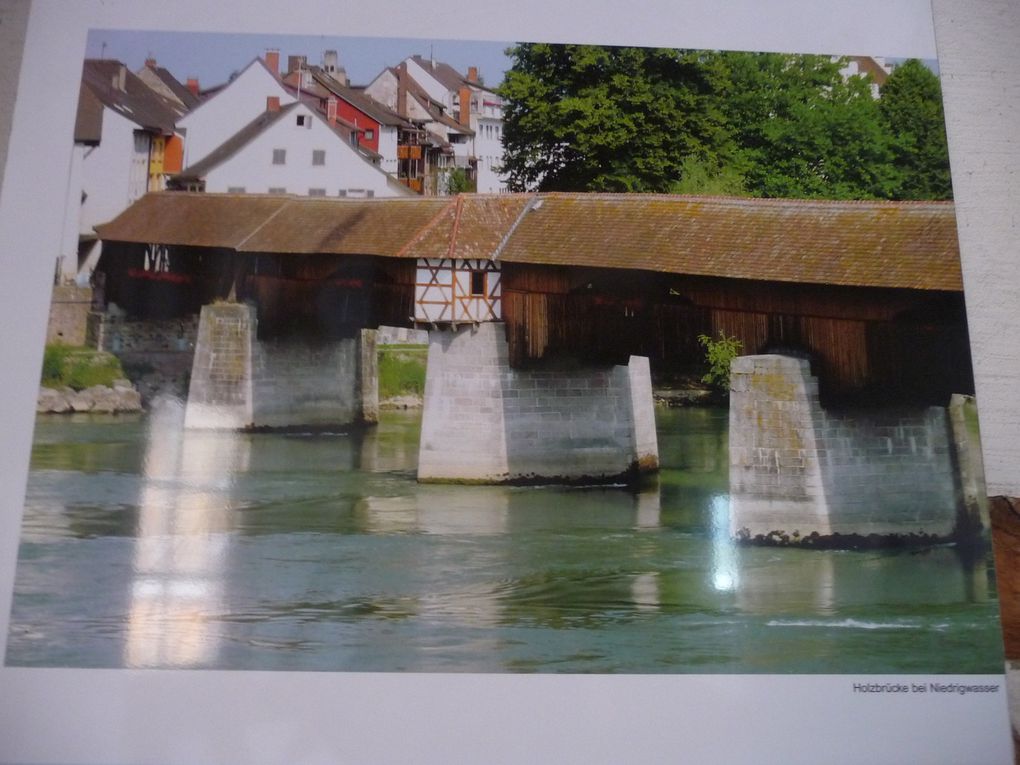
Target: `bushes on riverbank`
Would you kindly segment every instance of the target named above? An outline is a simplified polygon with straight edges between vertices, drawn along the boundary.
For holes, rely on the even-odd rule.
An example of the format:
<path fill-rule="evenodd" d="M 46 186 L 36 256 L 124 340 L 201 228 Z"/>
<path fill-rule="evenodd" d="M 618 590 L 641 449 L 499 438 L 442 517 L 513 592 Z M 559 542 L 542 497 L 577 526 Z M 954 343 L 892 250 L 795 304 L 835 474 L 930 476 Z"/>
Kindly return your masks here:
<path fill-rule="evenodd" d="M 54 344 L 45 346 L 41 379 L 42 387 L 57 389 L 66 387 L 79 391 L 96 386 L 112 387 L 114 382 L 126 377 L 118 359 L 110 353 L 72 346 Z"/>

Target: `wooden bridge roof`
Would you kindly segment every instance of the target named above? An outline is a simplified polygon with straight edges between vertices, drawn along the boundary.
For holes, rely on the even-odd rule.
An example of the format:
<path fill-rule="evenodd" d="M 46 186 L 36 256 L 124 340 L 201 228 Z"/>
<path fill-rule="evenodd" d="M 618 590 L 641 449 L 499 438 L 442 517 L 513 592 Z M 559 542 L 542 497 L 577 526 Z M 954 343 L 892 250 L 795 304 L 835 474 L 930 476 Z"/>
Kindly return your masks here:
<path fill-rule="evenodd" d="M 389 257 L 493 258 L 504 262 L 649 270 L 659 272 L 785 282 L 958 291 L 963 290 L 953 204 L 949 202 L 857 202 L 651 195 L 559 193 L 357 200 L 168 192 L 146 195 L 112 222 L 96 228 L 104 240 L 229 248 L 241 252 L 304 254 L 368 254 Z"/>
<path fill-rule="evenodd" d="M 499 258 L 503 261 L 562 265 L 633 268 L 660 272 L 788 282 L 961 291 L 963 287 L 953 203 L 861 202 L 642 195 L 549 194 L 541 198 L 522 219 Z"/>

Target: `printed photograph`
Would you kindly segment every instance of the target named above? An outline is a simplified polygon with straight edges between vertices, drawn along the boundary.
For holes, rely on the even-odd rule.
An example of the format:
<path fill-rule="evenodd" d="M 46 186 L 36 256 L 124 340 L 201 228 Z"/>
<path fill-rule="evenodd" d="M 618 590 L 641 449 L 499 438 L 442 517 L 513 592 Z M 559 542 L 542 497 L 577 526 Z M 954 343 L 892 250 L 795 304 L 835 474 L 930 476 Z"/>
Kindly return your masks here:
<path fill-rule="evenodd" d="M 54 277 L 5 663 L 17 667 L 401 672 L 691 674 L 1001 674 L 1003 652 L 944 119 L 936 64 L 880 51 L 817 55 L 515 42 L 233 35 L 95 30 L 88 36 L 67 178 L 64 229 Z"/>

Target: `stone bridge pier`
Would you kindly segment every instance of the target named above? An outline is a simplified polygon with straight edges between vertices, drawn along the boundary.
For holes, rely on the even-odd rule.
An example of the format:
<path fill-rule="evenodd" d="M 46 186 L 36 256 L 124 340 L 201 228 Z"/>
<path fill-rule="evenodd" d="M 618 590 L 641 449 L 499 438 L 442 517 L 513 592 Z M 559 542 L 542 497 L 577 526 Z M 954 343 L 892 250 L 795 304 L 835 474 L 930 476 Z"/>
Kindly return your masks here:
<path fill-rule="evenodd" d="M 338 340 L 281 339 L 258 340 L 256 309 L 243 303 L 220 303 L 202 307 L 185 416 L 185 428 L 241 429 L 323 427 L 378 421 L 378 386 L 375 330 L 361 330 L 357 337 Z"/>
<path fill-rule="evenodd" d="M 855 537 L 868 537 L 870 542 L 934 541 L 973 533 L 976 523 L 966 515 L 954 438 L 958 439 L 945 408 L 867 410 L 836 413 L 821 408 L 817 383 L 806 360 L 776 355 L 760 355 L 734 359 L 731 368 L 730 423 L 729 429 L 731 530 L 735 537 L 753 541 L 782 544 L 854 546 Z"/>
<path fill-rule="evenodd" d="M 631 356 L 628 366 L 578 369 L 515 369 L 510 367 L 503 323 L 490 322 L 430 333 L 418 473 L 419 481 L 481 483 L 577 483 L 628 481 L 658 468 L 658 451 L 648 358 Z"/>

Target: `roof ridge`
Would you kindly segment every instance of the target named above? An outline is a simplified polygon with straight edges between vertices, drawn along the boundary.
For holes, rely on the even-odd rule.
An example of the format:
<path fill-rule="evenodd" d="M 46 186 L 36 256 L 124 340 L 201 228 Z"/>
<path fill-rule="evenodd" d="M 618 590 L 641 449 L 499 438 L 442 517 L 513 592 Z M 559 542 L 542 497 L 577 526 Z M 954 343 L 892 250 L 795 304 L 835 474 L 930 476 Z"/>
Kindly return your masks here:
<path fill-rule="evenodd" d="M 719 195 L 676 194 L 656 192 L 591 192 L 545 191 L 537 193 L 546 198 L 621 199 L 635 198 L 698 202 L 715 202 L 744 205 L 778 206 L 782 205 L 799 206 L 871 206 L 946 206 L 954 204 L 954 200 L 939 200 L 835 199 L 813 198 L 771 197 L 754 197 Z"/>
<path fill-rule="evenodd" d="M 526 203 L 517 217 L 507 230 L 491 256 L 492 261 L 496 261 L 500 256 L 521 223 L 529 212 L 535 208 L 541 198 L 538 193 L 534 193 Z"/>
<path fill-rule="evenodd" d="M 440 209 L 433 218 L 426 223 L 408 239 L 407 243 L 397 251 L 396 257 L 403 257 L 406 252 L 417 242 L 421 240 L 430 230 L 436 226 L 441 218 L 456 204 L 456 200 L 452 200 Z M 424 199 L 424 197 L 414 197 L 411 199 Z"/>

